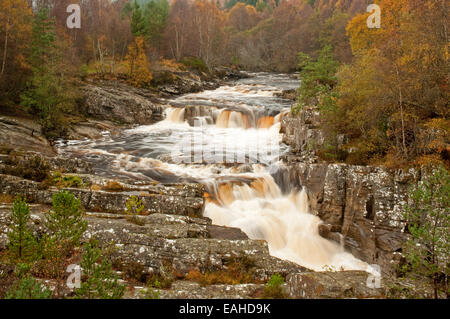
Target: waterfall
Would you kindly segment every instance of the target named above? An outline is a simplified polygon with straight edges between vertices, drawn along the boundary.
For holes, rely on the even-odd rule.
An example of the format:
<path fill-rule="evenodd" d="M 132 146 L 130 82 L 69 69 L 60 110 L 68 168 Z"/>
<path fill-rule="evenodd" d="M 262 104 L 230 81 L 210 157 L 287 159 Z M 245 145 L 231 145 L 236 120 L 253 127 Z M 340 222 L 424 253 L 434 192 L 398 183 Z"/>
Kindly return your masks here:
<path fill-rule="evenodd" d="M 283 144 L 280 132 L 282 118 L 290 109 L 291 102 L 273 96 L 284 87 L 280 84 L 274 83 L 271 75 L 264 74 L 257 78 L 243 80 L 235 86 L 224 86 L 218 89 L 183 96 L 171 101 L 166 111 L 166 119 L 158 123 L 125 130 L 121 136 L 108 136 L 99 141 L 82 141 L 64 146 L 64 150 L 92 162 L 97 172 L 114 178 L 122 177 L 166 183 L 183 182 L 196 182 L 204 184 L 208 190 L 205 196 L 205 217 L 211 218 L 214 224 L 239 228 L 252 239 L 259 239 L 267 241 L 271 255 L 288 260 L 314 270 L 334 269 L 365 270 L 367 265 L 344 251 L 343 245 L 320 237 L 318 227 L 322 220 L 311 212 L 306 188 L 299 190 L 300 180 L 288 178 L 282 168 L 275 172 L 271 169 L 279 163 L 279 157 L 287 151 L 287 146 Z M 292 89 L 298 86 L 298 81 L 286 77 L 282 82 L 292 81 Z M 199 121 L 203 124 L 200 128 L 190 125 Z"/>
<path fill-rule="evenodd" d="M 184 121 L 185 113 L 185 109 L 183 108 L 175 108 L 169 107 L 166 111 L 166 120 L 170 122 L 177 123 L 183 123 Z"/>
<path fill-rule="evenodd" d="M 210 189 L 215 194 L 208 194 L 206 201 L 205 216 L 211 218 L 214 224 L 225 226 L 240 228 L 252 239 L 267 240 L 271 254 L 279 258 L 292 261 L 313 270 L 320 271 L 329 269 L 340 270 L 366 270 L 366 264 L 356 258 L 349 253 L 344 252 L 340 244 L 327 240 L 319 235 L 318 227 L 321 222 L 319 217 L 310 214 L 307 191 L 304 187 L 300 192 L 294 192 L 288 195 L 283 195 L 280 189 L 273 179 L 268 173 L 261 177 L 248 184 L 244 183 L 226 183 Z"/>
<path fill-rule="evenodd" d="M 251 127 L 250 122 L 247 115 L 240 112 L 227 110 L 221 110 L 218 116 L 216 123 L 216 127 L 221 128 L 240 128 L 247 129 Z"/>
<path fill-rule="evenodd" d="M 257 127 L 260 128 L 268 129 L 269 128 L 273 125 L 275 121 L 274 117 L 268 116 L 264 116 L 266 117 L 263 117 L 258 120 Z"/>

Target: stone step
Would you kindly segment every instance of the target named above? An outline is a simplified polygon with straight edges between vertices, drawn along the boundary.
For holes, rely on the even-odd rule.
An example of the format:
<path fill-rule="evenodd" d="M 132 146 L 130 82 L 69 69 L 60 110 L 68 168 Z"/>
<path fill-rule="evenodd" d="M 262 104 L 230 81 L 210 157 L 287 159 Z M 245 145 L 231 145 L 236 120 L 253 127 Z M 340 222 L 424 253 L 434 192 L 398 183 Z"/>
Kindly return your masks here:
<path fill-rule="evenodd" d="M 76 197 L 80 199 L 85 209 L 90 211 L 119 214 L 123 214 L 126 207 L 127 202 L 131 196 L 138 196 L 143 203 L 145 212 L 149 214 L 156 213 L 190 216 L 201 217 L 204 210 L 204 202 L 203 193 L 199 190 L 201 187 L 196 184 L 182 184 L 175 186 L 158 186 L 158 193 L 128 191 L 122 192 L 113 192 L 89 189 L 67 188 L 62 189 L 73 193 Z M 42 189 L 41 184 L 33 181 L 27 180 L 12 176 L 0 174 L 0 194 L 15 196 L 20 195 L 25 196 L 29 202 L 50 205 L 52 201 L 52 196 L 61 190 L 54 187 L 47 189 Z"/>

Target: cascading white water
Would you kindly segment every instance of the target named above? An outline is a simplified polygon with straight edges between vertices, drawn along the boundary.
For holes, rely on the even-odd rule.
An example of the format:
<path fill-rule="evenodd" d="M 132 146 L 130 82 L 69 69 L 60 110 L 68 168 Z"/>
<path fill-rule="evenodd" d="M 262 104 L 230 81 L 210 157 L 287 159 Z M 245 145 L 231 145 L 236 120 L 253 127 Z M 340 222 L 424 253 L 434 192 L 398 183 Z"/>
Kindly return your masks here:
<path fill-rule="evenodd" d="M 226 185 L 218 188 L 218 201 L 208 201 L 205 210 L 205 216 L 211 218 L 214 224 L 239 228 L 245 232 L 252 239 L 267 240 L 271 254 L 282 259 L 289 260 L 316 271 L 331 270 L 363 270 L 367 269 L 367 264 L 357 259 L 349 253 L 345 252 L 342 246 L 319 236 L 318 227 L 321 222 L 320 218 L 310 214 L 307 193 L 305 189 L 299 192 L 288 195 L 283 195 L 271 176 L 263 173 L 262 177 L 249 185 Z"/>
<path fill-rule="evenodd" d="M 166 119 L 171 122 L 178 123 L 182 123 L 184 122 L 185 110 L 184 108 L 168 108 L 166 111 Z"/>
<path fill-rule="evenodd" d="M 209 192 L 206 197 L 205 216 L 211 218 L 214 224 L 240 228 L 252 239 L 265 239 L 273 256 L 292 261 L 313 270 L 335 269 L 366 270 L 368 265 L 343 250 L 343 246 L 323 238 L 318 233 L 320 219 L 309 211 L 307 191 L 303 190 L 284 195 L 270 173 L 278 164 L 278 157 L 287 147 L 281 144 L 280 123 L 285 109 L 292 102 L 273 97 L 273 93 L 280 91 L 279 82 L 283 88 L 294 88 L 298 83 L 286 76 L 262 74 L 255 80 L 242 80 L 238 85 L 222 87 L 216 90 L 187 95 L 176 99 L 176 104 L 210 108 L 210 117 L 215 123 L 202 122 L 202 127 L 192 127 L 185 121 L 186 112 L 183 107 L 167 107 L 165 121 L 124 131 L 120 139 L 106 136 L 104 140 L 94 141 L 81 141 L 65 144 L 63 151 L 72 152 L 94 162 L 98 174 L 129 177 L 162 181 L 184 180 L 195 181 L 205 184 Z M 195 146 L 204 150 L 220 146 L 228 152 L 232 149 L 235 163 L 222 163 L 223 157 L 213 164 L 204 160 L 197 163 L 176 162 L 171 153 L 181 140 L 203 133 L 200 144 Z M 178 152 L 176 156 L 185 159 L 190 157 L 191 152 Z M 258 119 L 254 114 L 260 114 Z"/>

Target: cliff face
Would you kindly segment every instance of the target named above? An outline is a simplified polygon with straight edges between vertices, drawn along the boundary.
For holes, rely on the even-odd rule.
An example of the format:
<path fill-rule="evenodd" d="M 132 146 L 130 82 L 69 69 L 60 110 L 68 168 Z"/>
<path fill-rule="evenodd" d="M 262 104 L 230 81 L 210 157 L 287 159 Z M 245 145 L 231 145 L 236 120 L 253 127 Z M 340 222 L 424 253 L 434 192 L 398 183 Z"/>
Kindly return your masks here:
<path fill-rule="evenodd" d="M 290 145 L 294 153 L 285 157 L 286 167 L 277 172 L 275 176 L 279 184 L 290 185 L 297 187 L 307 187 L 311 208 L 324 222 L 319 231 L 322 236 L 339 242 L 343 240 L 345 247 L 355 255 L 370 264 L 378 264 L 384 273 L 392 273 L 400 259 L 401 246 L 408 236 L 403 232 L 405 223 L 402 217 L 403 207 L 406 202 L 408 190 L 411 184 L 420 178 L 420 172 L 413 170 L 392 170 L 381 167 L 359 166 L 343 164 L 334 164 L 318 163 L 311 146 L 322 141 L 322 137 L 320 132 L 310 119 L 318 114 L 308 110 L 298 117 L 287 116 L 283 121 L 284 142 Z"/>

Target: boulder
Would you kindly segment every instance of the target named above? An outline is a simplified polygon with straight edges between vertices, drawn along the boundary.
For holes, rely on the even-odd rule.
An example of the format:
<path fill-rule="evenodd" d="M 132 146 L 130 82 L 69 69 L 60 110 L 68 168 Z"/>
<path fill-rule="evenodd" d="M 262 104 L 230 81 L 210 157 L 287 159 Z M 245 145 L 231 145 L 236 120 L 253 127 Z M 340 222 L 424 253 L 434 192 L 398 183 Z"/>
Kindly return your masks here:
<path fill-rule="evenodd" d="M 86 114 L 93 118 L 101 120 L 107 120 L 122 124 L 151 124 L 162 119 L 164 107 L 158 104 L 157 93 L 149 90 L 135 88 L 122 83 L 105 81 L 100 83 L 88 84 L 82 87 L 84 98 L 84 105 Z"/>
<path fill-rule="evenodd" d="M 342 271 L 338 272 L 308 272 L 289 275 L 287 279 L 288 291 L 289 298 L 302 299 L 328 299 L 363 298 L 385 298 L 386 291 L 382 279 L 379 282 L 380 284 L 378 288 L 373 288 L 377 286 L 377 281 L 370 277 L 373 275 L 360 271 Z"/>
<path fill-rule="evenodd" d="M 47 156 L 54 156 L 57 154 L 47 139 L 41 133 L 41 126 L 30 119 L 2 115 L 0 118 L 0 154 L 3 148 L 19 151 L 32 151 L 39 152 Z"/>

